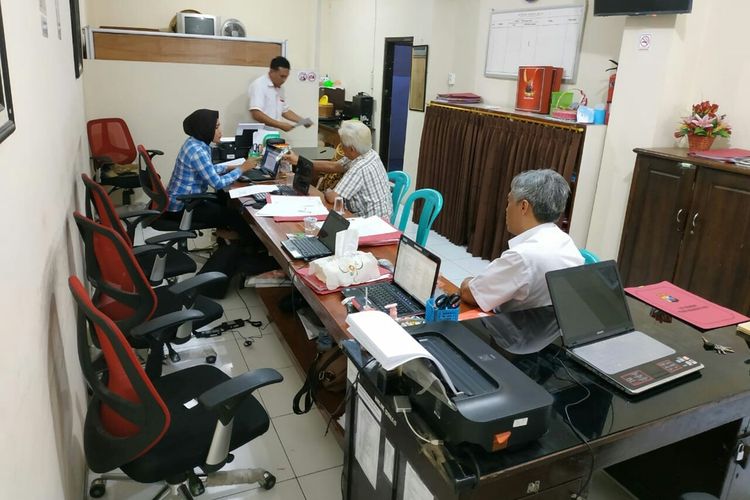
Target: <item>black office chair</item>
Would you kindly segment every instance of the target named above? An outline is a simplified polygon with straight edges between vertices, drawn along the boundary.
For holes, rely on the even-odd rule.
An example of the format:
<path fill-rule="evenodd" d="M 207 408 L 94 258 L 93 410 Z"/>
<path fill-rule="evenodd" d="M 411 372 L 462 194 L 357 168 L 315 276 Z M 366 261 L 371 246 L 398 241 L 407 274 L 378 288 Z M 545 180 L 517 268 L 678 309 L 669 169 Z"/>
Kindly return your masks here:
<path fill-rule="evenodd" d="M 234 458 L 229 452 L 247 443 L 266 432 L 269 427 L 269 417 L 252 393 L 260 387 L 280 382 L 284 379 L 276 370 L 263 368 L 232 378 L 213 366 L 199 365 L 166 375 L 154 380 L 146 376 L 126 338 L 114 322 L 92 303 L 79 279 L 71 275 L 68 284 L 78 306 L 78 328 L 77 339 L 79 359 L 84 376 L 92 392 L 84 425 L 84 449 L 88 465 L 93 472 L 105 474 L 119 467 L 126 475 L 104 474 L 92 482 L 89 493 L 95 499 L 104 495 L 107 480 L 133 480 L 143 483 L 166 482 L 156 498 L 164 498 L 168 493 L 190 500 L 214 482 L 224 485 L 258 482 L 266 490 L 275 486 L 275 476 L 263 469 L 255 468 L 224 472 L 217 472 Z M 89 335 L 100 348 L 105 371 L 96 369 L 89 342 Z M 159 326 L 130 334 L 157 339 L 160 335 Z M 199 466 L 207 476 L 205 485 L 193 470 Z M 194 401 L 196 405 L 185 404 Z"/>

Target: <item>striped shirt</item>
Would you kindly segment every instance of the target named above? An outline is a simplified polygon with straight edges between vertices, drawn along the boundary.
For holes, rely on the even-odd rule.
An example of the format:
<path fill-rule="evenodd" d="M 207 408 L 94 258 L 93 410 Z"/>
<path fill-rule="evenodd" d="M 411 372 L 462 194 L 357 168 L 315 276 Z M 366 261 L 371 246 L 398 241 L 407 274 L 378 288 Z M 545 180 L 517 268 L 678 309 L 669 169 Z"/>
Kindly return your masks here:
<path fill-rule="evenodd" d="M 176 212 L 184 209 L 184 202 L 177 200 L 177 195 L 196 194 L 207 192 L 209 185 L 217 190 L 223 189 L 236 181 L 242 173 L 241 169 L 237 168 L 225 173 L 225 167 L 213 164 L 211 160 L 211 150 L 209 145 L 190 136 L 183 145 L 178 154 L 173 172 L 167 188 L 169 199 L 168 211 Z"/>
<path fill-rule="evenodd" d="M 370 149 L 369 151 L 353 160 L 341 162 L 347 169 L 345 174 L 333 190 L 346 200 L 348 210 L 362 217 L 377 216 L 383 217 L 389 220 L 392 210 L 392 198 L 386 170 L 378 155 L 374 150 Z"/>

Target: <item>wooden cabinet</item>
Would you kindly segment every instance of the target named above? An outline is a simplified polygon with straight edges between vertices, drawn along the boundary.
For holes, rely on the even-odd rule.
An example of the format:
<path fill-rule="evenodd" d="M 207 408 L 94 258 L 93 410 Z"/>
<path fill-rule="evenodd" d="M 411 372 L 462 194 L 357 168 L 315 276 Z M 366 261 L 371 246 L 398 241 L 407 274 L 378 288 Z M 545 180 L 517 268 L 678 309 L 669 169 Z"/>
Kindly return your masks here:
<path fill-rule="evenodd" d="M 666 280 L 708 299 L 746 314 L 750 312 L 750 260 L 747 253 L 750 234 L 750 172 L 741 167 L 687 156 L 684 149 L 664 149 L 646 150 L 636 149 L 638 153 L 622 236 L 618 261 L 625 286 L 641 285 Z"/>

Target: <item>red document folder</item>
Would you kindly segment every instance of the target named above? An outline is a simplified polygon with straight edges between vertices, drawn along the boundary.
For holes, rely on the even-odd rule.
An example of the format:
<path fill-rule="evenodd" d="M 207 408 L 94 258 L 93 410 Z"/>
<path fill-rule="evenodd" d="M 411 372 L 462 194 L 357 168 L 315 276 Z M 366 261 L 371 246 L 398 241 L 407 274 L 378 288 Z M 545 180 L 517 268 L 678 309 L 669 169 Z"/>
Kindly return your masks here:
<path fill-rule="evenodd" d="M 624 290 L 632 296 L 685 322 L 702 329 L 707 330 L 740 323 L 750 320 L 749 318 L 732 310 L 711 302 L 678 287 L 666 281 L 654 284 L 638 287 L 629 287 Z"/>
<path fill-rule="evenodd" d="M 515 109 L 521 111 L 526 111 L 545 114 L 549 113 L 551 92 L 559 90 L 562 78 L 562 69 L 551 66 L 520 66 L 518 76 L 516 103 Z"/>

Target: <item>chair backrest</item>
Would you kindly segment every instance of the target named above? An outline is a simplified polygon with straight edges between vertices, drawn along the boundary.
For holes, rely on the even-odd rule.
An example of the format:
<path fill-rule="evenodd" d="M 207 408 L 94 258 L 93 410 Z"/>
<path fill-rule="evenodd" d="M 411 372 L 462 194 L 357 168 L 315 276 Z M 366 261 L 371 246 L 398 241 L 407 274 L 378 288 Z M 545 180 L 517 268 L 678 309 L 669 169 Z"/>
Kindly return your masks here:
<path fill-rule="evenodd" d="M 162 182 L 160 176 L 156 170 L 149 154 L 143 145 L 138 145 L 137 150 L 138 154 L 139 178 L 142 190 L 151 199 L 149 209 L 161 211 L 162 215 L 167 209 L 169 202 L 169 195 Z M 144 224 L 149 226 L 153 219 L 145 219 Z"/>
<path fill-rule="evenodd" d="M 387 173 L 389 181 L 393 183 L 392 194 L 392 200 L 393 208 L 391 218 L 391 224 L 395 224 L 398 208 L 403 197 L 409 188 L 411 181 L 410 177 L 406 172 L 400 171 L 392 171 Z"/>
<path fill-rule="evenodd" d="M 87 124 L 87 131 L 90 148 L 92 156 L 104 156 L 109 157 L 115 164 L 131 164 L 135 161 L 136 155 L 136 150 L 134 142 L 127 126 L 123 120 L 119 118 L 103 118 L 89 121 Z"/>
<path fill-rule="evenodd" d="M 400 231 L 404 231 L 410 216 L 410 211 L 415 200 L 421 199 L 424 201 L 419 219 L 416 241 L 420 246 L 425 246 L 432 224 L 442 209 L 443 203 L 442 195 L 438 191 L 427 188 L 417 190 L 410 195 L 405 202 L 398 228 Z"/>
<path fill-rule="evenodd" d="M 87 279 L 95 290 L 93 301 L 99 309 L 117 324 L 119 328 L 126 332 L 149 319 L 157 308 L 157 296 L 133 255 L 131 246 L 114 230 L 75 211 L 74 218 L 84 242 L 84 256 L 86 264 Z"/>
<path fill-rule="evenodd" d="M 599 262 L 601 260 L 595 254 L 586 249 L 579 249 L 580 252 L 584 259 L 584 264 L 591 264 Z"/>
<path fill-rule="evenodd" d="M 77 340 L 79 360 L 85 378 L 92 392 L 84 427 L 84 448 L 88 465 L 95 472 L 102 473 L 110 471 L 133 460 L 153 447 L 166 432 L 170 424 L 170 414 L 166 405 L 145 373 L 127 340 L 116 324 L 93 304 L 82 284 L 74 275 L 68 281 L 70 290 L 77 304 L 78 314 Z M 101 349 L 107 375 L 101 378 L 100 371 L 94 367 L 89 342 L 89 335 Z"/>
<path fill-rule="evenodd" d="M 81 176 L 85 186 L 85 209 L 86 215 L 89 219 L 97 221 L 114 230 L 131 246 L 133 237 L 127 233 L 118 216 L 114 205 L 109 195 L 103 187 L 86 174 L 84 172 Z"/>

